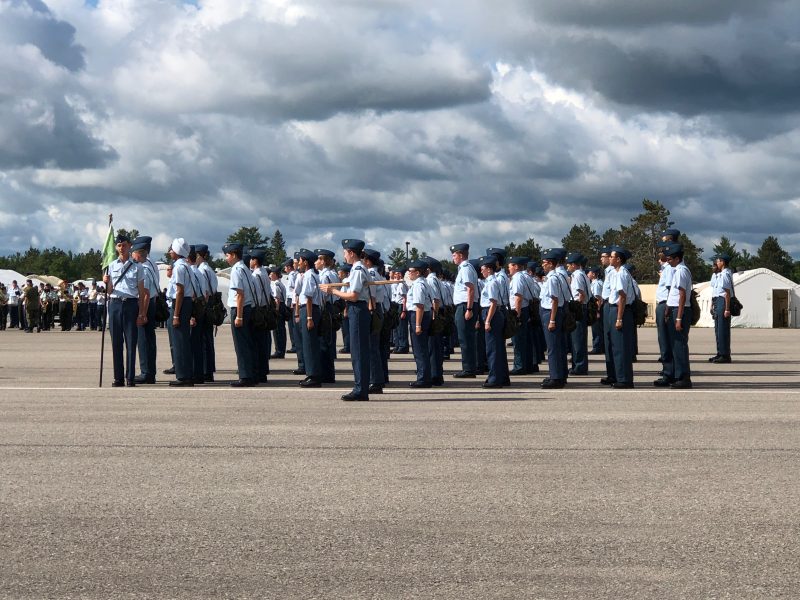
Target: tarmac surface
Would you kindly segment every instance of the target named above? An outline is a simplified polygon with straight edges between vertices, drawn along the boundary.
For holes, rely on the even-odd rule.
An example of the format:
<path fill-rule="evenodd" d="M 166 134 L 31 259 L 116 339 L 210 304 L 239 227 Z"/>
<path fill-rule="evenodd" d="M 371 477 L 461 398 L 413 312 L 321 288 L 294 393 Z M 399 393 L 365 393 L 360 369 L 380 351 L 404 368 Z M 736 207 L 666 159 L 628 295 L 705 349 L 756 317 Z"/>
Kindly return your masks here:
<path fill-rule="evenodd" d="M 100 333 L 0 331 L 0 598 L 800 598 L 800 335 L 790 330 L 733 330 L 734 363 L 714 366 L 704 360 L 713 353 L 713 330 L 695 329 L 690 333 L 695 389 L 681 392 L 651 387 L 658 369 L 654 329 L 641 329 L 635 390 L 610 390 L 599 385 L 603 357 L 592 356 L 591 376 L 571 378 L 567 389 L 544 391 L 537 386 L 543 375 L 514 378 L 512 388 L 482 390 L 479 380 L 447 380 L 444 388 L 409 390 L 414 360 L 408 355 L 391 358 L 392 384 L 368 403 L 343 403 L 338 397 L 351 388 L 349 355 L 338 360 L 338 384 L 318 390 L 298 389 L 294 358 L 273 361 L 269 385 L 233 390 L 223 382 L 235 378 L 230 331 L 219 329 L 217 383 L 188 389 L 168 389 L 165 374 L 155 386 L 111 389 L 110 342 L 107 338 L 104 388 L 98 388 Z M 159 370 L 169 365 L 166 331 L 159 330 Z M 450 374 L 460 365 L 457 354 L 445 367 Z"/>

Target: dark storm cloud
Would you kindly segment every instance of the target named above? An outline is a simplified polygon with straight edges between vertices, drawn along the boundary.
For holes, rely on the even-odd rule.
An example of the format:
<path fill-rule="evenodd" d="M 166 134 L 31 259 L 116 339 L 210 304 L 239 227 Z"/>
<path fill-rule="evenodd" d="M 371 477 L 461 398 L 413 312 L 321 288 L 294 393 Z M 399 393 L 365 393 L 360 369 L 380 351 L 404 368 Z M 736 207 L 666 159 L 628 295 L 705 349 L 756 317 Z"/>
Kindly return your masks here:
<path fill-rule="evenodd" d="M 49 61 L 73 71 L 77 71 L 85 66 L 84 48 L 75 43 L 75 29 L 71 24 L 56 19 L 45 4 L 39 0 L 12 0 L 9 6 L 0 15 L 0 40 L 13 44 L 31 44 L 37 47 Z"/>

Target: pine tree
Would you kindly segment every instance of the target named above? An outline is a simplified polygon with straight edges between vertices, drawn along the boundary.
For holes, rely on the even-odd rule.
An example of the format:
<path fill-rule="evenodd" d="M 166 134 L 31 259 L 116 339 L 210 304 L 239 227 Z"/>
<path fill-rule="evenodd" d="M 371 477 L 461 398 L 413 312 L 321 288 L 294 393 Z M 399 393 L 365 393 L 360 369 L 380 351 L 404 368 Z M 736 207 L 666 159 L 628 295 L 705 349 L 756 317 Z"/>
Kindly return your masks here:
<path fill-rule="evenodd" d="M 541 258 L 542 247 L 532 237 L 520 244 L 512 242 L 504 246 L 508 256 L 526 256 L 531 260 L 539 261 Z"/>
<path fill-rule="evenodd" d="M 741 258 L 741 254 L 736 249 L 736 244 L 732 243 L 727 236 L 722 236 L 719 243 L 713 246 L 714 253 L 716 254 L 727 253 L 731 258 L 730 266 L 735 267 Z"/>
<path fill-rule="evenodd" d="M 589 224 L 584 223 L 580 225 L 573 225 L 569 232 L 561 241 L 563 247 L 569 252 L 579 252 L 592 261 L 598 256 L 598 250 L 602 246 L 601 239 L 595 230 L 591 228 Z"/>
<path fill-rule="evenodd" d="M 279 229 L 276 229 L 273 235 L 270 247 L 269 258 L 272 264 L 279 265 L 285 261 L 287 257 L 284 239 Z"/>
<path fill-rule="evenodd" d="M 768 236 L 763 242 L 756 255 L 755 262 L 758 267 L 769 269 L 785 277 L 790 278 L 792 274 L 794 266 L 794 262 L 789 254 L 780 245 L 776 236 Z"/>

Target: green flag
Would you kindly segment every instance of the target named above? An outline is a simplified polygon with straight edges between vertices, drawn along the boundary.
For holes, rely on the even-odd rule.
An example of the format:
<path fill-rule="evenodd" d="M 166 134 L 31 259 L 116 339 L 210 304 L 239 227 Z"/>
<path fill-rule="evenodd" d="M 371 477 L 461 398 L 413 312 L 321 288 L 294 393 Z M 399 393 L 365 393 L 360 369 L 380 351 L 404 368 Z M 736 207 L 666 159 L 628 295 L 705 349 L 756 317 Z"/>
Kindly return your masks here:
<path fill-rule="evenodd" d="M 109 225 L 109 231 L 103 248 L 102 259 L 102 268 L 106 269 L 111 263 L 117 259 L 117 255 L 116 248 L 114 231 L 113 226 Z"/>

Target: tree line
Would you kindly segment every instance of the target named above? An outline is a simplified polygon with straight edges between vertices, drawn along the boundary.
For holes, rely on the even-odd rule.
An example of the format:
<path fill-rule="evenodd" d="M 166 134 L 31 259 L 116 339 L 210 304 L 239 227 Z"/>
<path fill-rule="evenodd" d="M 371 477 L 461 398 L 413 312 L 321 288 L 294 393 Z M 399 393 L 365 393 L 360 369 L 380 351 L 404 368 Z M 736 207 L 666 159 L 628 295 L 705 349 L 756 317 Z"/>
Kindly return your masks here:
<path fill-rule="evenodd" d="M 636 278 L 643 283 L 654 283 L 658 281 L 659 264 L 657 258 L 656 244 L 660 239 L 660 233 L 675 224 L 670 218 L 670 212 L 661 202 L 643 199 L 642 212 L 631 218 L 629 223 L 599 233 L 587 223 L 575 224 L 561 240 L 561 245 L 568 250 L 582 252 L 589 260 L 590 264 L 597 264 L 600 247 L 618 243 L 633 253 L 632 263 L 636 266 Z M 75 253 L 54 247 L 41 250 L 31 246 L 27 251 L 0 258 L 0 268 L 11 269 L 23 274 L 53 275 L 69 281 L 99 277 L 101 272 L 101 250 L 91 249 L 87 252 Z M 737 250 L 736 244 L 724 235 L 713 247 L 713 253 L 727 252 L 732 258 L 731 266 L 735 270 L 745 270 L 763 267 L 770 269 L 800 284 L 800 261 L 796 261 L 781 247 L 777 237 L 769 235 L 753 255 L 745 249 Z M 266 252 L 265 264 L 281 264 L 287 257 L 285 242 L 279 228 L 270 236 L 262 234 L 258 226 L 243 226 L 226 237 L 226 242 L 240 242 L 252 248 L 263 248 Z M 680 240 L 685 250 L 685 261 L 696 281 L 707 281 L 711 274 L 711 265 L 701 257 L 705 249 L 697 246 L 683 231 Z M 534 260 L 540 259 L 543 248 L 532 236 L 521 242 L 507 242 L 504 247 L 509 256 L 527 256 Z M 407 250 L 396 246 L 388 257 L 387 264 L 400 267 L 407 262 Z M 408 249 L 408 260 L 414 260 L 428 255 L 414 246 Z M 127 233 L 132 239 L 140 235 L 137 229 L 118 229 L 116 233 Z M 211 259 L 211 267 L 226 268 L 228 264 L 222 259 Z M 443 265 L 454 271 L 456 266 L 444 259 Z M 476 251 L 472 254 L 477 257 L 481 252 Z M 165 263 L 170 258 L 164 253 Z"/>

